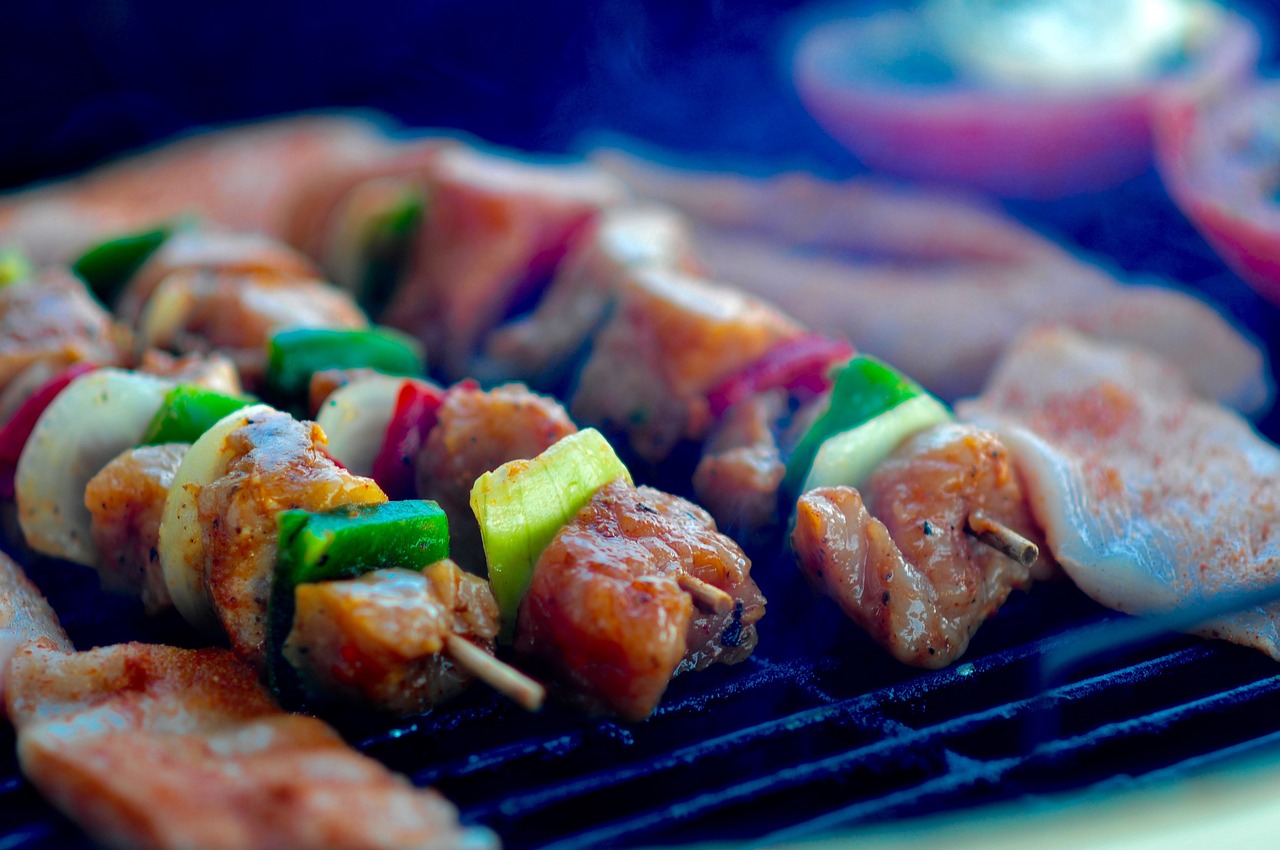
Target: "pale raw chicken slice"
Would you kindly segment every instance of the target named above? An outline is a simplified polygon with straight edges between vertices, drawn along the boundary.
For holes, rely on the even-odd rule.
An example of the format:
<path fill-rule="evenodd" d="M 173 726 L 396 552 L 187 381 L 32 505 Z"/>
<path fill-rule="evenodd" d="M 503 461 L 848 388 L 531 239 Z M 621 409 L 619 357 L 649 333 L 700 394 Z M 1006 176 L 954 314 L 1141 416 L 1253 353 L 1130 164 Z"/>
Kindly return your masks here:
<path fill-rule="evenodd" d="M 1034 330 L 1019 338 L 999 364 L 984 395 L 957 407 L 959 415 L 998 432 L 1015 456 L 1026 485 L 1033 514 L 1043 528 L 1053 554 L 1080 588 L 1103 605 L 1132 614 L 1153 614 L 1186 609 L 1275 585 L 1280 578 L 1280 449 L 1264 440 L 1237 414 L 1197 395 L 1179 370 L 1143 351 L 1094 341 L 1066 328 Z M 1195 632 L 1255 647 L 1280 660 L 1280 604 L 1251 608 L 1198 626 Z"/>
<path fill-rule="evenodd" d="M 49 801 L 106 846 L 125 848 L 227 850 L 333 848 L 441 848 L 494 848 L 498 842 L 488 831 L 461 828 L 455 808 L 435 791 L 419 788 L 347 746 L 334 730 L 318 719 L 281 712 L 258 681 L 254 669 L 225 650 L 187 650 L 134 642 L 75 654 L 35 646 L 21 649 L 11 665 L 7 710 L 18 731 L 18 755 L 23 772 Z"/>
<path fill-rule="evenodd" d="M 55 650 L 70 651 L 73 645 L 63 630 L 54 611 L 20 566 L 7 555 L 0 551 L 0 701 L 4 698 L 7 686 L 9 662 L 17 651 L 27 646 L 36 645 Z"/>
<path fill-rule="evenodd" d="M 611 153 L 596 158 L 641 196 L 673 205 L 694 221 L 696 248 L 710 275 L 768 300 L 818 331 L 848 338 L 859 350 L 887 359 L 944 399 L 977 393 L 1003 349 L 1028 323 L 1064 323 L 1104 338 L 1136 343 L 1172 360 L 1194 377 L 1198 390 L 1249 413 L 1261 409 L 1270 394 L 1261 352 L 1207 304 L 1166 286 L 1124 284 L 1100 268 L 1077 258 L 1032 230 L 985 207 L 949 195 L 892 188 L 870 182 L 829 183 L 797 173 L 766 180 L 673 170 Z"/>
<path fill-rule="evenodd" d="M 504 319 L 507 311 L 538 294 L 565 253 L 571 240 L 605 207 L 625 200 L 625 189 L 609 175 L 585 165 L 536 166 L 511 158 L 460 147 L 443 150 L 433 161 L 427 181 L 427 207 L 416 237 L 410 265 L 381 320 L 421 336 L 434 363 L 453 378 L 463 378 L 485 335 Z"/>
<path fill-rule="evenodd" d="M 18 247 L 38 265 L 68 262 L 93 243 L 123 232 L 136 231 L 189 214 L 199 214 L 234 229 L 280 235 L 284 233 L 295 194 L 317 174 L 364 166 L 385 157 L 391 145 L 375 124 L 351 117 L 314 116 L 278 120 L 189 137 L 133 156 L 76 177 L 14 193 L 0 199 L 0 244 Z"/>

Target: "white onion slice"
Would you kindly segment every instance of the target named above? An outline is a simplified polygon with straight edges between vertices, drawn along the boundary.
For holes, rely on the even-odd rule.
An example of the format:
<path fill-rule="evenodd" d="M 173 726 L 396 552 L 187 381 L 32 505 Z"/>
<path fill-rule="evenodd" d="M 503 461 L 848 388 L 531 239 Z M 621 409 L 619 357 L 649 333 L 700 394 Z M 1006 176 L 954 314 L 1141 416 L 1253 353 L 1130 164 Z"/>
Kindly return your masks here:
<path fill-rule="evenodd" d="M 316 418 L 317 423 L 328 437 L 328 452 L 355 475 L 368 477 L 372 475 L 373 463 L 382 447 L 399 392 L 406 378 L 378 375 L 358 380 L 337 389 L 325 400 Z"/>

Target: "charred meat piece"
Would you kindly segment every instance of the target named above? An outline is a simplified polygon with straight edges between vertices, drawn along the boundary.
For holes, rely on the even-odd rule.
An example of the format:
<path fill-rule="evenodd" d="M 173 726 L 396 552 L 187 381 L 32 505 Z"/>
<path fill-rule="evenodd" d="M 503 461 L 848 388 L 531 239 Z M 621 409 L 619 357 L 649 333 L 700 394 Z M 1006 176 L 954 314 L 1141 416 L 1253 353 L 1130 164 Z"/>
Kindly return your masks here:
<path fill-rule="evenodd" d="M 339 699 L 364 704 L 397 714 L 423 712 L 463 691 L 472 677 L 451 660 L 446 648 L 451 636 L 458 636 L 492 654 L 498 629 L 498 609 L 487 581 L 462 571 L 454 562 L 445 559 L 421 573 L 399 569 L 378 570 L 352 580 L 299 585 L 294 626 L 284 649 L 286 659 L 299 670 L 312 699 Z"/>
<path fill-rule="evenodd" d="M 706 393 L 718 383 L 753 362 L 778 343 L 802 332 L 802 327 L 766 303 L 703 279 L 651 268 L 632 275 L 613 316 L 595 338 L 592 353 L 583 368 L 570 407 L 575 418 L 626 433 L 631 448 L 642 458 L 653 463 L 663 460 L 681 439 L 702 439 L 713 424 Z"/>
<path fill-rule="evenodd" d="M 705 506 L 721 527 L 752 531 L 765 528 L 776 520 L 778 513 L 778 489 L 784 477 L 786 469 L 773 428 L 785 412 L 786 394 L 781 389 L 766 393 L 750 396 L 729 409 L 711 433 L 693 477 L 693 484 L 699 503 Z"/>
<path fill-rule="evenodd" d="M 533 458 L 564 437 L 578 430 L 558 401 L 532 392 L 520 384 L 507 384 L 488 391 L 462 384 L 449 389 L 437 413 L 437 419 L 415 461 L 417 496 L 438 502 L 449 518 L 452 553 L 466 566 L 483 564 L 479 530 L 470 507 L 471 488 L 479 476 L 511 460 Z"/>
<path fill-rule="evenodd" d="M 125 848 L 231 850 L 258 848 L 389 848 L 491 848 L 497 842 L 487 831 L 461 829 L 453 806 L 432 790 L 421 789 L 347 746 L 333 729 L 315 718 L 282 713 L 261 686 L 252 667 L 223 650 L 187 650 L 134 643 L 76 654 L 29 646 L 12 663 L 7 708 L 18 732 L 18 755 L 23 772 L 44 796 L 105 846 Z"/>
<path fill-rule="evenodd" d="M 172 605 L 158 555 L 159 527 L 168 493 L 188 444 L 166 444 L 129 449 L 115 458 L 90 480 L 83 498 L 92 518 L 92 536 L 100 554 L 98 569 L 101 585 L 109 591 L 140 597 L 148 614 L 158 614 Z"/>
<path fill-rule="evenodd" d="M 685 500 L 648 488 L 617 481 L 602 488 L 542 552 L 518 616 L 516 650 L 536 658 L 560 683 L 568 698 L 590 709 L 608 711 L 629 720 L 642 720 L 654 711 L 672 675 L 719 663 L 734 664 L 750 656 L 757 641 L 755 624 L 764 614 L 765 600 L 750 575 L 750 562 L 734 542 L 716 531 L 714 522 L 704 510 Z"/>
<path fill-rule="evenodd" d="M 267 605 L 277 550 L 276 514 L 289 508 L 323 512 L 343 505 L 384 502 L 387 498 L 372 480 L 355 476 L 339 466 L 326 453 L 324 435 L 314 423 L 297 421 L 287 414 L 274 411 L 257 415 L 226 438 L 224 450 L 232 455 L 221 475 L 200 488 L 197 497 L 198 523 L 206 558 L 204 581 L 206 592 L 236 652 L 261 667 L 266 661 L 266 627 Z"/>
<path fill-rule="evenodd" d="M 81 282 L 63 270 L 49 270 L 33 278 L 12 282 L 0 288 L 0 389 L 35 363 L 48 362 L 60 367 L 79 361 L 91 361 L 105 366 L 122 362 L 122 344 L 125 340 L 107 312 L 95 301 Z"/>
<path fill-rule="evenodd" d="M 806 493 L 799 500 L 792 544 L 802 571 L 819 590 L 835 599 L 846 614 L 901 662 L 927 668 L 942 668 L 962 655 L 980 624 L 997 611 L 1012 589 L 1029 587 L 1034 572 L 1025 565 L 980 542 L 970 531 L 973 515 L 988 517 L 1033 541 L 1041 540 L 1007 451 L 992 433 L 955 423 L 930 429 L 907 440 L 869 479 L 864 495 L 849 487 L 822 487 Z M 1033 577 L 1045 577 L 1053 570 L 1051 558 L 1042 554 Z"/>

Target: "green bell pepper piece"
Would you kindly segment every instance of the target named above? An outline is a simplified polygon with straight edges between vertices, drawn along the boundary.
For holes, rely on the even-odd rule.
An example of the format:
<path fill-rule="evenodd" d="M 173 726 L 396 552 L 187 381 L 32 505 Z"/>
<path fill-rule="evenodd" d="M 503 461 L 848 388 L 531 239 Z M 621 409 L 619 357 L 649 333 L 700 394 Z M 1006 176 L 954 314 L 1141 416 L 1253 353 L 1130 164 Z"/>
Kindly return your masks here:
<path fill-rule="evenodd" d="M 417 376 L 424 374 L 425 358 L 422 344 L 405 334 L 386 328 L 351 330 L 315 328 L 297 328 L 279 331 L 271 337 L 268 346 L 267 385 L 277 394 L 286 400 L 295 401 L 305 397 L 311 377 L 317 371 L 333 368 L 371 368 L 390 375 Z"/>
<path fill-rule="evenodd" d="M 215 423 L 227 415 L 253 403 L 252 399 L 225 395 L 196 385 L 181 384 L 168 391 L 162 403 L 146 429 L 141 445 L 153 445 L 165 443 L 192 443 Z"/>
<path fill-rule="evenodd" d="M 151 230 L 119 236 L 91 247 L 72 264 L 72 270 L 87 283 L 90 289 L 102 303 L 111 306 L 132 277 L 143 264 L 168 238 L 176 229 L 171 226 L 163 226 Z"/>

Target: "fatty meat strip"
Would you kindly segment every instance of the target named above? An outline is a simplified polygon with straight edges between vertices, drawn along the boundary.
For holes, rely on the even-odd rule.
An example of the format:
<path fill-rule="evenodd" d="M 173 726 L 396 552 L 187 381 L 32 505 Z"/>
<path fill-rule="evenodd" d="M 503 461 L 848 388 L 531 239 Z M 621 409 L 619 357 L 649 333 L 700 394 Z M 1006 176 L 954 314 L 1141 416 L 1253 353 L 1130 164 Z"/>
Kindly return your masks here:
<path fill-rule="evenodd" d="M 944 399 L 978 393 L 999 355 L 1020 329 L 1039 322 L 1064 323 L 1099 337 L 1146 348 L 1184 368 L 1201 392 L 1248 413 L 1262 408 L 1269 395 L 1261 352 L 1204 302 L 1166 286 L 1125 284 L 1019 224 L 975 204 L 919 191 L 886 189 L 871 183 L 827 183 L 799 174 L 763 180 L 672 170 L 611 153 L 595 159 L 618 176 L 640 197 L 674 206 L 693 221 L 695 249 L 708 274 L 772 302 L 816 330 L 848 338 L 858 349 L 895 363 Z"/>
<path fill-rule="evenodd" d="M 70 651 L 73 647 L 50 605 L 18 564 L 6 554 L 0 551 L 0 698 L 4 698 L 8 682 L 10 661 L 16 653 L 25 648 L 35 646 L 57 651 Z"/>
<path fill-rule="evenodd" d="M 18 755 L 23 772 L 49 801 L 106 846 L 160 850 L 199 847 L 207 850 L 261 848 L 496 848 L 497 838 L 486 830 L 460 827 L 455 808 L 435 791 L 415 788 L 407 780 L 348 747 L 331 727 L 314 718 L 282 713 L 259 683 L 254 668 L 223 649 L 190 650 L 133 643 L 76 653 L 37 645 L 21 648 L 11 664 L 6 708 L 18 732 Z"/>
<path fill-rule="evenodd" d="M 982 395 L 957 407 L 961 416 L 1000 434 L 1014 455 L 1027 490 L 1032 511 L 1059 563 L 1081 589 L 1103 605 L 1132 614 L 1196 611 L 1196 607 L 1274 586 L 1280 573 L 1280 450 L 1263 439 L 1238 415 L 1198 395 L 1179 370 L 1144 351 L 1103 343 L 1062 328 L 1028 331 L 1009 349 Z M 1254 647 L 1280 660 L 1280 604 L 1255 607 L 1196 626 L 1194 632 Z"/>

